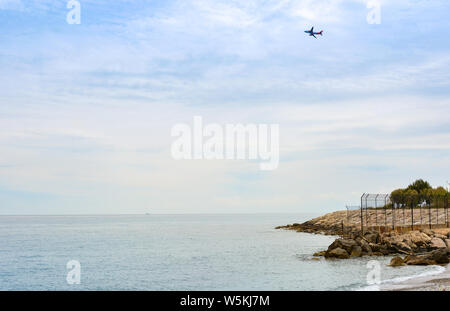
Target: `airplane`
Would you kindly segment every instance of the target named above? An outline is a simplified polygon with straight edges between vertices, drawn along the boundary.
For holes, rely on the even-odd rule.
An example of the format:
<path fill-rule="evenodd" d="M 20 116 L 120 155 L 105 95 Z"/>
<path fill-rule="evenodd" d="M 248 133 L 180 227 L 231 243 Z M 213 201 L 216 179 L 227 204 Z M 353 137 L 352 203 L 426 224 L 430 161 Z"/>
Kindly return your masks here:
<path fill-rule="evenodd" d="M 317 39 L 318 38 L 314 35 L 321 35 L 322 37 L 323 33 L 323 30 L 319 31 L 321 32 L 316 32 L 312 31 L 314 30 L 314 27 L 312 27 L 311 30 L 307 31 L 309 30 L 304 31 L 304 32 L 309 34 L 309 36 L 312 36 Z"/>

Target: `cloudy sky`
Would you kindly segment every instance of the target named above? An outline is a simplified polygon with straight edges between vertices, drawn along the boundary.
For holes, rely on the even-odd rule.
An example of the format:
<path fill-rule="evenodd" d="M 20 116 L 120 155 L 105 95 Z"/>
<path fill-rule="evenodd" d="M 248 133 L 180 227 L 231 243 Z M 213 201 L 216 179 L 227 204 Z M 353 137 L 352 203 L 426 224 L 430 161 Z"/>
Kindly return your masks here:
<path fill-rule="evenodd" d="M 81 0 L 81 25 L 71 25 L 66 22 L 66 0 L 0 0 L 0 214 L 185 213 L 322 212 L 343 209 L 346 204 L 357 204 L 362 192 L 389 192 L 418 178 L 428 179 L 435 187 L 450 179 L 450 2 L 446 0 L 403 0 L 381 1 L 381 24 L 369 24 L 366 19 L 370 11 L 365 0 L 174 0 L 143 1 L 139 0 Z M 275 123 L 280 125 L 280 165 L 275 171 L 260 171 L 258 161 L 174 160 L 170 153 L 172 127 L 177 123 L 191 123 L 194 115 L 202 116 L 205 123 Z M 316 40 L 302 33 L 313 26 L 325 35 Z"/>

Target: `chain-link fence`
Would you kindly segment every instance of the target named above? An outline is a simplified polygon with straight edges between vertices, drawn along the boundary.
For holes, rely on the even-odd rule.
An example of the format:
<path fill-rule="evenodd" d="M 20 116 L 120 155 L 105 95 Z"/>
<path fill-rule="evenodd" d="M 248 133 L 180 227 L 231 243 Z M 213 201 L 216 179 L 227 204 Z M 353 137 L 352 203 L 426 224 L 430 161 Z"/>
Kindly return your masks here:
<path fill-rule="evenodd" d="M 365 193 L 360 197 L 361 203 L 359 206 L 353 205 L 346 206 L 346 226 L 353 227 L 360 227 L 361 231 L 372 229 L 383 231 L 410 229 L 413 230 L 425 228 L 431 228 L 449 227 L 449 210 L 450 196 L 448 193 L 444 194 L 376 194 Z"/>

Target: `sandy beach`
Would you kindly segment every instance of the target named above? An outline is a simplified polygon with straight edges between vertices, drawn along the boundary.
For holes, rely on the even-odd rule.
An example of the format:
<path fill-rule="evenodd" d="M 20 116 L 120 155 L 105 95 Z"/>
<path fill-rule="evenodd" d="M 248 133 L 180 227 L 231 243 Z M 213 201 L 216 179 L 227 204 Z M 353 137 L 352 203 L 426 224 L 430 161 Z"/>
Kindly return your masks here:
<path fill-rule="evenodd" d="M 432 275 L 414 278 L 408 280 L 392 283 L 380 285 L 380 290 L 385 291 L 450 291 L 450 265 L 447 265 L 444 272 Z"/>

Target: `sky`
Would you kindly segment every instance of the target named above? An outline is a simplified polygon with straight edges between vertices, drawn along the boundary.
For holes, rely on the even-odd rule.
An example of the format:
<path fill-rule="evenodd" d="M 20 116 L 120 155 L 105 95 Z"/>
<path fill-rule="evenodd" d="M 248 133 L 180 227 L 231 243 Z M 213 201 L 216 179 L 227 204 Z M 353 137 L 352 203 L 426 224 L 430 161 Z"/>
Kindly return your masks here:
<path fill-rule="evenodd" d="M 427 179 L 433 186 L 444 185 L 449 180 L 450 152 L 450 2 L 446 0 L 404 0 L 380 1 L 380 24 L 369 23 L 367 18 L 372 9 L 366 0 L 184 0 L 145 1 L 139 0 L 80 0 L 81 24 L 67 24 L 66 17 L 70 10 L 65 0 L 0 0 L 0 214 L 235 213 L 320 213 L 344 209 L 346 205 L 357 205 L 362 192 L 385 193 L 407 185 L 418 178 Z M 246 160 L 174 160 L 171 155 L 171 128 L 178 123 L 192 124 L 194 116 L 202 116 L 204 123 L 280 124 L 280 162 L 277 170 L 261 171 L 258 162 Z M 302 32 L 312 27 L 325 33 L 316 40 Z"/>

